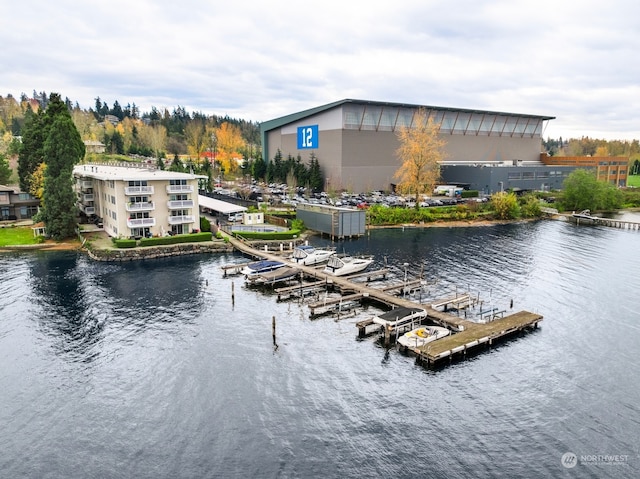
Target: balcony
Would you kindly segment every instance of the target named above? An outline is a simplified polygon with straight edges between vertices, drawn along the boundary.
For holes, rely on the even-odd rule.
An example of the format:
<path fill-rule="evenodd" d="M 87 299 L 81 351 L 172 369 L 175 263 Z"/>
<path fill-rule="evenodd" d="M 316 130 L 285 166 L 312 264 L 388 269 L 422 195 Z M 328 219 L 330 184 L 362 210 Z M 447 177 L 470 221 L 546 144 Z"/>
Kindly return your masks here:
<path fill-rule="evenodd" d="M 81 203 L 78 203 L 78 207 L 81 211 L 87 215 L 93 215 L 97 212 L 96 211 L 94 206 L 88 206 Z"/>
<path fill-rule="evenodd" d="M 94 194 L 80 194 L 79 197 L 81 202 L 85 203 L 94 201 Z"/>
<path fill-rule="evenodd" d="M 79 182 L 80 186 L 81 189 L 84 190 L 88 189 L 93 188 L 93 182 L 90 180 L 83 180 Z"/>
<path fill-rule="evenodd" d="M 191 215 L 186 215 L 184 216 L 169 216 L 168 219 L 168 223 L 171 225 L 185 224 L 190 223 L 194 223 L 195 221 L 195 217 Z"/>
<path fill-rule="evenodd" d="M 194 191 L 194 187 L 191 185 L 167 185 L 166 189 L 168 194 L 188 193 L 192 193 Z"/>
<path fill-rule="evenodd" d="M 156 222 L 155 218 L 137 218 L 133 219 L 128 219 L 127 222 L 127 227 L 132 228 L 147 227 L 151 227 L 155 226 Z"/>
<path fill-rule="evenodd" d="M 134 212 L 151 211 L 155 209 L 155 206 L 153 202 L 137 202 L 133 203 L 127 203 L 126 206 L 126 211 L 130 212 Z"/>
<path fill-rule="evenodd" d="M 125 195 L 131 195 L 150 194 L 150 195 L 154 194 L 154 187 L 152 186 L 133 186 L 131 187 L 125 187 Z"/>
<path fill-rule="evenodd" d="M 169 210 L 185 209 L 192 208 L 193 208 L 194 204 L 194 200 L 174 200 L 172 201 L 168 201 L 167 204 Z"/>

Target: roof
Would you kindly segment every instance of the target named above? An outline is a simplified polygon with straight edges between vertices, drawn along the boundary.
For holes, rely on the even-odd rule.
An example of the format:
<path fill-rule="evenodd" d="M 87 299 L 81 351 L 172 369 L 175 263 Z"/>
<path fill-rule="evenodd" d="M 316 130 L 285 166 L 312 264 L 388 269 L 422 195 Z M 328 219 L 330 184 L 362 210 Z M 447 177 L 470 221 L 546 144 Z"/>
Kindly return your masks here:
<path fill-rule="evenodd" d="M 545 120 L 555 119 L 555 117 L 516 113 L 512 113 L 486 110 L 470 109 L 424 105 L 375 101 L 351 99 L 345 99 L 331 103 L 288 115 L 261 123 L 260 126 L 263 134 L 269 131 L 310 116 L 347 104 L 353 104 L 394 107 L 407 108 L 413 109 L 422 108 L 433 110 L 488 114 L 533 118 Z"/>
<path fill-rule="evenodd" d="M 183 173 L 166 170 L 160 170 L 153 167 L 129 166 L 115 166 L 104 164 L 81 164 L 74 166 L 73 173 L 77 175 L 105 181 L 114 180 L 123 181 L 140 180 L 155 181 L 153 180 L 165 181 L 173 179 L 206 179 L 208 176 L 187 173 Z"/>
<path fill-rule="evenodd" d="M 248 209 L 245 207 L 215 199 L 202 195 L 198 195 L 198 201 L 200 206 L 206 208 L 225 214 L 235 213 L 239 212 L 243 212 Z"/>

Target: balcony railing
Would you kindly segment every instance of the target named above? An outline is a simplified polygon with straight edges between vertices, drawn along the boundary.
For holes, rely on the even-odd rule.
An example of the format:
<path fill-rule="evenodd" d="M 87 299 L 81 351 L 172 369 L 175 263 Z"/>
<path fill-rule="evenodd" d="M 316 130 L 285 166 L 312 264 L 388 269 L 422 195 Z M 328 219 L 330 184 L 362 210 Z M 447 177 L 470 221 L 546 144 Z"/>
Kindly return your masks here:
<path fill-rule="evenodd" d="M 166 190 L 167 188 L 167 193 L 172 194 L 193 192 L 195 188 L 191 185 L 167 185 Z"/>
<path fill-rule="evenodd" d="M 127 222 L 127 227 L 131 228 L 144 227 L 150 227 L 155 226 L 156 222 L 155 218 L 137 218 L 133 219 L 128 219 Z"/>
<path fill-rule="evenodd" d="M 151 211 L 155 209 L 155 206 L 153 202 L 137 202 L 133 203 L 127 203 L 126 206 L 126 211 L 130 212 L 145 211 Z"/>
<path fill-rule="evenodd" d="M 194 204 L 194 200 L 174 200 L 172 201 L 168 201 L 167 204 L 169 210 L 183 209 L 188 208 L 193 208 Z"/>
<path fill-rule="evenodd" d="M 168 219 L 169 224 L 172 225 L 191 223 L 195 223 L 195 217 L 191 215 L 185 215 L 183 216 L 169 216 Z"/>
<path fill-rule="evenodd" d="M 150 194 L 154 194 L 154 187 L 152 186 L 134 186 L 130 187 L 125 187 L 125 195 L 129 195 Z"/>
<path fill-rule="evenodd" d="M 78 203 L 78 208 L 87 215 L 91 215 L 95 214 L 96 211 L 94 206 L 88 206 L 81 203 Z"/>

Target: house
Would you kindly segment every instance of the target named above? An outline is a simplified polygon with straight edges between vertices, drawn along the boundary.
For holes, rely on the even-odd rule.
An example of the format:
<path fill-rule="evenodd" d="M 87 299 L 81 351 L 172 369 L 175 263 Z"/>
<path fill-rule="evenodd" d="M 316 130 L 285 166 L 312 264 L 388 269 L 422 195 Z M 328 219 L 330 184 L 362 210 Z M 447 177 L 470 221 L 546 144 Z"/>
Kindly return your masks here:
<path fill-rule="evenodd" d="M 104 153 L 106 150 L 106 145 L 99 141 L 91 140 L 85 140 L 84 143 L 86 149 L 86 153 Z"/>
<path fill-rule="evenodd" d="M 39 210 L 40 200 L 29 193 L 22 192 L 18 186 L 8 186 L 0 185 L 0 220 L 5 221 L 27 220 L 32 218 Z"/>

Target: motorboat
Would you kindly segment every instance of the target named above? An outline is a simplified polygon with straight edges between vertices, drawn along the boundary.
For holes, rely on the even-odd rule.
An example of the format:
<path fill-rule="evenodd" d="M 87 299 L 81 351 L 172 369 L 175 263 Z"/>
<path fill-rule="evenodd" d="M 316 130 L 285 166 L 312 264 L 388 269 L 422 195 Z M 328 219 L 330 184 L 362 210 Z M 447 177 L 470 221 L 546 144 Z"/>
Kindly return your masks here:
<path fill-rule="evenodd" d="M 331 249 L 323 249 L 314 247 L 309 245 L 300 245 L 294 249 L 292 257 L 293 261 L 300 264 L 310 266 L 326 262 L 331 256 L 335 254 L 335 250 Z"/>
<path fill-rule="evenodd" d="M 262 285 L 271 285 L 293 279 L 300 274 L 300 269 L 287 266 L 285 265 L 275 269 L 246 276 L 247 281 L 253 284 Z"/>
<path fill-rule="evenodd" d="M 262 261 L 253 262 L 246 265 L 241 271 L 241 273 L 248 277 L 267 272 L 283 267 L 285 263 L 279 261 L 271 260 L 260 260 Z"/>
<path fill-rule="evenodd" d="M 336 276 L 342 276 L 349 275 L 360 272 L 366 269 L 369 265 L 373 263 L 373 258 L 331 255 L 329 258 L 327 264 L 322 272 Z"/>
<path fill-rule="evenodd" d="M 412 330 L 404 334 L 398 338 L 397 342 L 404 347 L 420 347 L 438 339 L 448 336 L 451 332 L 447 328 L 438 326 L 424 326 Z"/>
<path fill-rule="evenodd" d="M 590 224 L 595 224 L 599 218 L 595 216 L 592 216 L 590 210 L 586 209 L 587 210 L 584 210 L 579 213 L 573 213 L 572 216 L 576 221 L 577 223 Z"/>
<path fill-rule="evenodd" d="M 372 320 L 375 324 L 378 324 L 387 328 L 394 328 L 412 323 L 420 324 L 421 321 L 427 317 L 427 313 L 424 309 L 418 308 L 397 307 L 389 311 L 385 312 L 373 317 Z"/>

